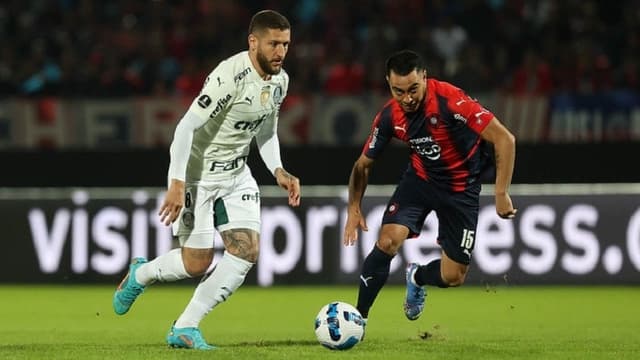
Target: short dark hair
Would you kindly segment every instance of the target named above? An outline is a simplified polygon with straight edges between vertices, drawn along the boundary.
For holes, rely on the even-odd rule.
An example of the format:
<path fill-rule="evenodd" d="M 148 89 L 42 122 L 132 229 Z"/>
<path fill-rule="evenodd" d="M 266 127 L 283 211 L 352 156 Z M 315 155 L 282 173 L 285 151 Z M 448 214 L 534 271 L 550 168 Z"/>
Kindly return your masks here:
<path fill-rule="evenodd" d="M 286 30 L 291 28 L 290 24 L 287 18 L 281 14 L 273 10 L 262 10 L 253 15 L 249 27 L 249 34 L 263 31 L 269 29 L 273 29 Z"/>
<path fill-rule="evenodd" d="M 409 50 L 401 50 L 392 54 L 386 61 L 386 75 L 389 76 L 392 71 L 397 74 L 403 76 L 407 75 L 414 70 L 421 71 L 426 69 L 424 62 L 421 56 L 417 53 L 413 51 Z"/>

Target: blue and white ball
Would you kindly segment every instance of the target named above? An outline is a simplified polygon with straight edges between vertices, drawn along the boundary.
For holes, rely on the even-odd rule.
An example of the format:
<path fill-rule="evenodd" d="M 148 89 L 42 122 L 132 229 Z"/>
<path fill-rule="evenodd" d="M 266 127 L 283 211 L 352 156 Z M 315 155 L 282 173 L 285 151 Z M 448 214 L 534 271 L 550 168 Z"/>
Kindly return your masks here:
<path fill-rule="evenodd" d="M 320 344 L 329 349 L 334 350 L 346 350 L 352 348 L 361 341 L 364 335 L 365 322 L 357 309 L 351 305 L 347 303 L 339 301 L 334 301 L 322 307 L 315 319 L 315 333 Z"/>

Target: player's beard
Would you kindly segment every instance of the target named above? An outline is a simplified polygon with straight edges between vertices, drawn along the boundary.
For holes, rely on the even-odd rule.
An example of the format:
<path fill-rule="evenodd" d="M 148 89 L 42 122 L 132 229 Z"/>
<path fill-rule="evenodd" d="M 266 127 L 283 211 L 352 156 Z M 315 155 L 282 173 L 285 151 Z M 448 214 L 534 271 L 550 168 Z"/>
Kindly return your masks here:
<path fill-rule="evenodd" d="M 281 66 L 276 67 L 272 66 L 271 61 L 264 56 L 263 54 L 258 51 L 256 55 L 256 59 L 257 59 L 259 65 L 264 72 L 269 75 L 276 75 L 280 72 L 281 68 Z"/>

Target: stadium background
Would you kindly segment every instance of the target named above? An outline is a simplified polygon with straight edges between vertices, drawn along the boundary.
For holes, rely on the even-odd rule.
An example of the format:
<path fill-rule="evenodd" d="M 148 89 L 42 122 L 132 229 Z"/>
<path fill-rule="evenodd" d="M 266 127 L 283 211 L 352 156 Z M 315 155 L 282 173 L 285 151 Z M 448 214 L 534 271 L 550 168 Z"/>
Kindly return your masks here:
<path fill-rule="evenodd" d="M 167 176 L 168 148 L 174 126 L 214 65 L 225 57 L 246 47 L 246 26 L 252 13 L 265 7 L 281 11 L 292 21 L 292 46 L 284 66 L 293 80 L 281 116 L 280 138 L 285 166 L 302 179 L 305 202 L 301 210 L 285 212 L 282 199 L 254 150 L 249 163 L 263 190 L 269 246 L 263 247 L 264 262 L 258 265 L 248 281 L 262 285 L 354 283 L 360 258 L 369 250 L 364 246 L 347 256 L 339 245 L 344 187 L 374 114 L 386 97 L 383 63 L 390 51 L 407 47 L 420 51 L 427 59 L 429 75 L 452 82 L 484 102 L 518 137 L 514 200 L 522 215 L 510 227 L 488 214 L 481 220 L 485 233 L 478 241 L 485 244 L 469 280 L 471 284 L 501 283 L 534 284 L 638 284 L 640 265 L 640 170 L 636 158 L 640 151 L 640 14 L 636 1 L 621 1 L 612 6 L 604 1 L 509 1 L 491 0 L 445 1 L 113 1 L 4 1 L 0 6 L 0 159 L 4 169 L 0 182 L 1 224 L 12 240 L 1 266 L 1 282 L 66 283 L 70 281 L 115 283 L 132 254 L 154 255 L 173 245 L 152 219 Z M 390 189 L 406 166 L 406 149 L 393 145 L 375 167 L 367 207 L 374 224 Z M 433 255 L 433 226 L 428 224 L 412 255 L 422 259 Z M 390 281 L 401 283 L 402 265 L 396 263 Z M 490 209 L 491 196 L 484 196 L 483 206 Z"/>

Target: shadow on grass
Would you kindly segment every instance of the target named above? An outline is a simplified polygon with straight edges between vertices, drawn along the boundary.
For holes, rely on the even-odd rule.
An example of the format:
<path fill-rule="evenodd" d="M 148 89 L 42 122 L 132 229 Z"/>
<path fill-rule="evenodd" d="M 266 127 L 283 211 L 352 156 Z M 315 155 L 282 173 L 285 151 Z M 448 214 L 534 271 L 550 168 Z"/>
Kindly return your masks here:
<path fill-rule="evenodd" d="M 225 344 L 224 347 L 246 347 L 250 346 L 257 347 L 272 347 L 295 346 L 317 346 L 320 344 L 314 340 L 257 340 L 255 341 L 251 341 L 235 343 Z"/>
<path fill-rule="evenodd" d="M 155 349 L 163 345 L 167 347 L 166 344 L 158 343 L 132 344 L 117 345 L 111 344 L 101 344 L 79 343 L 72 343 L 52 344 L 40 343 L 38 344 L 0 344 L 0 354 L 7 352 L 44 352 L 53 351 L 82 349 L 87 350 L 111 350 L 115 348 L 122 349 Z"/>
<path fill-rule="evenodd" d="M 186 351 L 183 349 L 176 349 L 169 347 L 166 343 L 156 342 L 152 343 L 123 344 L 116 346 L 109 344 L 68 343 L 60 344 L 0 344 L 0 359 L 11 358 L 22 358 L 27 359 L 34 358 L 44 358 L 55 353 L 54 359 L 58 356 L 71 356 L 68 358 L 80 358 L 80 354 L 113 354 L 118 357 L 124 353 L 147 354 L 161 354 L 168 350 L 175 351 Z M 214 343 L 220 350 L 227 349 L 245 349 L 249 348 L 260 349 L 268 349 L 304 347 L 315 347 L 319 346 L 318 341 L 308 340 L 257 340 L 220 344 Z"/>

